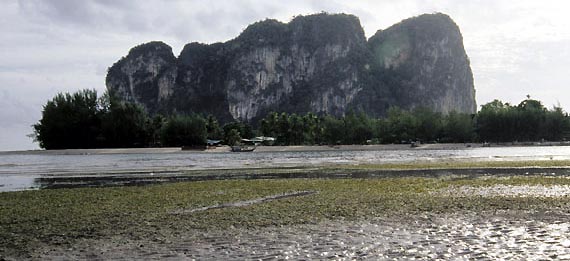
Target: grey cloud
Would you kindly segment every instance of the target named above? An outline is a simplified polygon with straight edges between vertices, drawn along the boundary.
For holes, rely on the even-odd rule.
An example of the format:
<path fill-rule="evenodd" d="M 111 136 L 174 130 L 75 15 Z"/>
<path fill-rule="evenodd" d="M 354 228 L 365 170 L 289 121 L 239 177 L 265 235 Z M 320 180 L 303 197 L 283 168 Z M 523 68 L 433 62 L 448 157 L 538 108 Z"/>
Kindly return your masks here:
<path fill-rule="evenodd" d="M 74 30 L 89 30 L 89 33 L 98 34 L 108 31 L 161 36 L 169 36 L 180 40 L 209 42 L 227 40 L 235 36 L 247 25 L 253 22 L 267 18 L 273 18 L 288 19 L 294 15 L 326 11 L 344 11 L 335 7 L 337 2 L 319 1 L 314 0 L 308 1 L 295 0 L 287 1 L 258 1 L 250 0 L 198 1 L 163 1 L 151 0 L 142 2 L 138 1 L 118 0 L 88 0 L 84 1 L 70 0 L 19 0 L 20 13 L 40 26 L 45 26 L 45 22 L 56 27 L 67 28 Z"/>
<path fill-rule="evenodd" d="M 93 0 L 84 1 L 68 0 L 19 0 L 20 12 L 25 16 L 37 22 L 47 22 L 57 26 L 91 30 L 96 29 L 108 29 L 130 31 L 143 31 L 149 28 L 144 26 L 146 22 L 144 16 L 135 18 L 129 15 L 133 13 L 140 15 L 139 5 L 135 4 L 137 1 L 117 1 Z"/>
<path fill-rule="evenodd" d="M 141 0 L 4 0 L 0 13 L 0 34 L 3 40 L 0 44 L 0 123 L 0 150 L 18 148 L 29 148 L 34 145 L 25 135 L 31 132 L 30 125 L 38 121 L 43 104 L 58 92 L 90 88 L 104 91 L 105 70 L 137 44 L 153 40 L 161 40 L 172 46 L 177 55 L 184 44 L 195 41 L 209 43 L 228 40 L 235 37 L 251 23 L 268 18 L 273 18 L 286 22 L 295 15 L 303 15 L 322 11 L 351 13 L 359 16 L 368 36 L 391 25 L 411 16 L 438 11 L 448 13 L 459 25 L 463 34 L 465 46 L 472 62 L 479 105 L 496 98 L 516 103 L 527 94 L 543 100 L 548 107 L 559 100 L 564 108 L 570 109 L 567 87 L 570 83 L 567 76 L 567 66 L 570 60 L 570 34 L 567 28 L 570 24 L 564 6 L 566 1 L 499 1 L 489 0 L 467 1 L 445 0 L 413 0 L 391 1 L 372 0 L 348 1 L 290 0 L 284 1 L 248 0 Z"/>
<path fill-rule="evenodd" d="M 95 18 L 103 14 L 97 12 L 92 3 L 94 2 L 67 0 L 55 0 L 51 1 L 31 0 L 20 0 L 19 3 L 22 12 L 26 15 L 38 18 L 44 18 L 56 23 L 62 23 L 74 25 L 91 25 L 95 23 Z"/>
<path fill-rule="evenodd" d="M 33 140 L 27 136 L 32 133 L 30 125 L 14 125 L 12 126 L 0 126 L 0 151 L 24 150 L 28 150 L 37 149 L 38 147 L 37 143 L 33 143 Z"/>
<path fill-rule="evenodd" d="M 37 117 L 39 113 L 22 99 L 22 97 L 16 97 L 5 89 L 0 91 L 0 118 L 3 121 L 2 125 L 6 127 L 12 127 L 18 125 L 26 125 L 29 121 L 29 120 Z"/>

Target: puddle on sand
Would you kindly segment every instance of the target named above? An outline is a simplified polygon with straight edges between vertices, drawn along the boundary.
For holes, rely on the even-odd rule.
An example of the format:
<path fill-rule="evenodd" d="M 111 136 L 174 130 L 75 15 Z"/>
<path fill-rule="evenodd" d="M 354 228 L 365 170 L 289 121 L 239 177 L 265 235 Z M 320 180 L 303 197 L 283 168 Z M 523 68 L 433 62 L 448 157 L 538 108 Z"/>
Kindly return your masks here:
<path fill-rule="evenodd" d="M 0 191 L 10 191 L 42 188 L 56 188 L 140 185 L 162 182 L 189 181 L 198 180 L 194 177 L 180 178 L 185 171 L 199 170 L 226 169 L 299 167 L 339 164 L 372 164 L 401 163 L 423 161 L 435 162 L 448 160 L 457 161 L 466 160 L 470 161 L 487 160 L 490 156 L 491 160 L 503 161 L 508 160 L 517 161 L 555 159 L 570 159 L 570 146 L 560 146 L 558 147 L 522 147 L 455 149 L 427 149 L 415 150 L 407 149 L 385 150 L 349 150 L 281 152 L 227 153 L 123 153 L 119 149 L 113 154 L 99 154 L 95 153 L 91 155 L 75 154 L 66 155 L 48 152 L 40 152 L 31 154 L 21 153 L 0 153 Z M 484 170 L 486 175 L 528 175 L 533 173 L 521 173 L 522 169 L 509 169 L 508 172 L 499 173 L 495 170 Z M 547 172 L 570 176 L 570 169 L 557 169 Z M 424 171 L 425 176 L 442 176 L 441 170 Z M 242 177 L 232 177 L 216 176 L 209 179 L 250 178 L 246 175 Z M 415 173 L 402 171 L 391 175 L 401 176 Z M 469 173 L 469 170 L 454 174 L 480 175 L 482 173 Z M 365 178 L 362 176 L 344 176 L 340 175 L 336 178 Z M 536 169 L 527 171 L 543 176 Z M 155 173 L 155 177 L 138 174 Z M 314 178 L 314 175 L 301 176 L 296 177 Z M 278 178 L 294 177 L 291 175 L 283 175 Z M 379 175 L 368 175 L 373 178 Z M 168 176 L 165 172 L 173 173 Z"/>
<path fill-rule="evenodd" d="M 500 196 L 509 197 L 564 197 L 570 195 L 570 186 L 566 185 L 553 185 L 549 186 L 537 185 L 504 185 L 500 184 L 498 185 L 478 187 L 472 186 L 460 186 L 447 188 L 431 193 L 434 195 L 442 196 L 463 197 L 475 196 L 490 197 Z"/>
<path fill-rule="evenodd" d="M 570 169 L 558 168 L 553 169 L 535 168 L 527 168 L 523 169 L 515 168 L 513 169 L 487 169 L 421 170 L 385 170 L 369 172 L 305 172 L 292 169 L 288 172 L 278 173 L 251 173 L 235 174 L 222 172 L 203 175 L 201 174 L 196 175 L 186 174 L 180 170 L 165 171 L 159 172 L 154 171 L 102 173 L 92 173 L 88 175 L 81 174 L 53 175 L 0 175 L 0 192 L 36 189 L 48 189 L 94 187 L 127 186 L 137 186 L 164 183 L 237 179 L 276 179 L 299 178 L 316 178 L 337 179 L 356 178 L 360 179 L 367 178 L 400 177 L 428 177 L 444 179 L 459 179 L 481 177 L 490 177 L 499 178 L 504 177 L 537 175 L 542 176 L 559 176 L 570 177 Z M 570 187 L 560 188 L 554 192 L 570 196 Z M 466 197 L 472 193 L 468 188 L 463 188 Z M 439 191 L 440 195 L 450 194 L 452 192 Z M 526 191 L 526 187 L 518 190 Z M 536 190 L 545 190 L 540 187 Z M 496 189 L 499 193 L 502 189 Z"/>
<path fill-rule="evenodd" d="M 19 191 L 24 190 L 28 190 L 39 189 L 39 185 L 35 181 L 38 176 L 25 176 L 7 175 L 5 176 L 0 176 L 0 192 Z"/>

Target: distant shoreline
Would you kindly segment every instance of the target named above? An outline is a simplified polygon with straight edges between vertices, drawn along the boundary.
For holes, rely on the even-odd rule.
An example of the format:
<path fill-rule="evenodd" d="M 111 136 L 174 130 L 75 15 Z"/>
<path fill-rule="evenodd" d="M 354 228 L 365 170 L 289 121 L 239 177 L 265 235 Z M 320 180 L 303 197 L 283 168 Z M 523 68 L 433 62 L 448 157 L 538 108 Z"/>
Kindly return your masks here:
<path fill-rule="evenodd" d="M 526 147 L 549 146 L 570 146 L 570 142 L 566 141 L 562 142 L 520 142 L 498 143 L 487 143 L 486 145 L 482 143 L 444 143 L 422 144 L 417 147 L 411 147 L 410 144 L 392 144 L 370 145 L 310 145 L 288 146 L 258 146 L 254 152 L 299 152 L 322 151 L 364 151 L 387 150 L 422 150 L 426 149 L 437 150 L 453 150 L 486 147 Z M 113 148 L 91 149 L 75 149 L 53 150 L 37 150 L 15 151 L 0 151 L 0 155 L 87 155 L 124 154 L 158 154 L 181 153 L 221 153 L 232 152 L 229 146 L 225 145 L 204 150 L 183 150 L 179 147 L 149 148 Z"/>

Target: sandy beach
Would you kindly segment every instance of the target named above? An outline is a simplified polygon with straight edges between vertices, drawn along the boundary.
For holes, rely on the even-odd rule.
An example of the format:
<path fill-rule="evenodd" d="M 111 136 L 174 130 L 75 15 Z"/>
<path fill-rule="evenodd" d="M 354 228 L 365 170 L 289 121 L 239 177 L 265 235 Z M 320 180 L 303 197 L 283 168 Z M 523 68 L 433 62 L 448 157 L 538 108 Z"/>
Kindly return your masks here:
<path fill-rule="evenodd" d="M 549 146 L 570 146 L 570 142 L 525 142 L 523 143 L 494 143 L 490 144 L 476 143 L 445 143 L 421 144 L 416 147 L 411 147 L 410 144 L 391 144 L 369 145 L 336 145 L 302 146 L 258 146 L 254 152 L 297 152 L 320 151 L 365 151 L 388 150 L 455 150 L 485 147 L 526 147 Z M 178 147 L 152 148 L 119 148 L 97 149 L 78 149 L 56 150 L 39 150 L 17 151 L 0 151 L 0 155 L 10 155 L 14 154 L 33 155 L 41 154 L 46 155 L 82 155 L 125 154 L 156 154 L 179 153 L 187 152 L 196 153 L 200 152 L 207 153 L 220 153 L 231 152 L 231 148 L 226 145 L 215 147 L 211 147 L 204 150 L 183 150 Z"/>

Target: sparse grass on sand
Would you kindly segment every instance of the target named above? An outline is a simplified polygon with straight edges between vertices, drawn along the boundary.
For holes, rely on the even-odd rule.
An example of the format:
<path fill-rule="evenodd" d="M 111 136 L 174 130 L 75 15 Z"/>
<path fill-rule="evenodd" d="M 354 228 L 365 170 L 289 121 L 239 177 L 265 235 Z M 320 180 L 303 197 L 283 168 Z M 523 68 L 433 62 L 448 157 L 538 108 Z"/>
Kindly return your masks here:
<path fill-rule="evenodd" d="M 561 167 L 566 168 L 570 167 L 570 160 L 544 160 L 522 161 L 518 160 L 502 161 L 470 161 L 462 160 L 454 161 L 448 160 L 450 161 L 436 161 L 432 162 L 424 161 L 415 162 L 395 163 L 373 164 L 345 165 L 340 165 L 333 167 L 336 168 L 343 169 L 366 170 L 403 170 L 426 169 L 459 169 L 482 168 L 524 168 L 535 167 L 542 168 Z"/>
<path fill-rule="evenodd" d="M 470 161 L 462 160 L 450 161 L 423 161 L 396 163 L 370 164 L 328 164 L 316 166 L 298 166 L 286 167 L 264 168 L 217 169 L 211 170 L 192 170 L 184 172 L 186 175 L 195 176 L 211 176 L 226 175 L 235 176 L 244 175 L 251 176 L 261 174 L 285 174 L 322 173 L 326 174 L 343 173 L 351 173 L 375 171 L 408 170 L 418 170 L 419 173 L 423 170 L 446 170 L 451 169 L 455 170 L 466 169 L 483 169 L 530 168 L 558 168 L 565 169 L 570 168 L 570 160 L 545 160 L 523 161 Z"/>
<path fill-rule="evenodd" d="M 263 180 L 229 180 L 190 182 L 134 187 L 84 188 L 29 191 L 0 193 L 0 257 L 33 257 L 33 250 L 39 247 L 62 248 L 71 245 L 78 239 L 105 238 L 116 235 L 131 239 L 152 238 L 157 240 L 179 233 L 191 233 L 208 229 L 249 228 L 309 223 L 313 223 L 325 220 L 353 220 L 425 213 L 453 213 L 463 211 L 475 212 L 503 210 L 524 211 L 570 210 L 570 197 L 547 198 L 541 197 L 455 197 L 430 193 L 452 186 L 532 185 L 570 185 L 570 179 L 566 177 L 544 177 L 540 176 L 522 177 L 515 176 L 507 178 L 469 178 L 453 177 L 441 178 L 403 177 L 368 179 L 285 179 Z M 243 207 L 221 208 L 187 214 L 172 214 L 176 211 L 257 198 L 295 191 L 315 191 L 319 193 L 306 196 L 286 198 Z"/>

